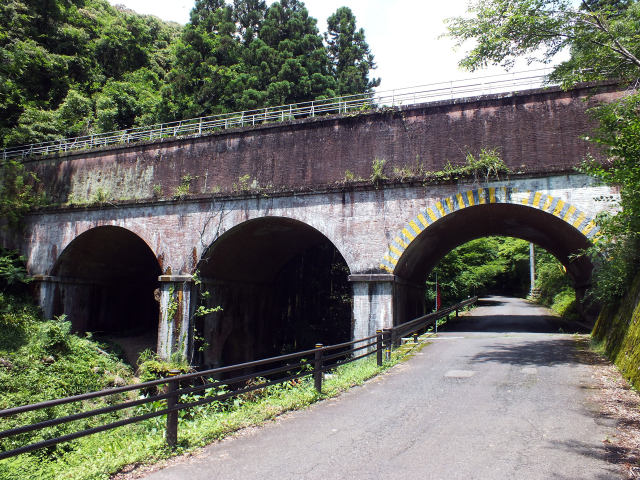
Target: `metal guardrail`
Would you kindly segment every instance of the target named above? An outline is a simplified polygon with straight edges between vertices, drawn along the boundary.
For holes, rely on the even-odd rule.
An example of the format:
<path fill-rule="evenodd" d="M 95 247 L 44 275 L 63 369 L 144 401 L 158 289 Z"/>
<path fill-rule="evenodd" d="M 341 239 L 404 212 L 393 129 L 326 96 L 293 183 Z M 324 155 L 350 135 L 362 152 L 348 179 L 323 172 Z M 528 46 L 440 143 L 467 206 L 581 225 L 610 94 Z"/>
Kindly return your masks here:
<path fill-rule="evenodd" d="M 463 80 L 455 80 L 393 90 L 337 97 L 328 99 L 209 116 L 147 126 L 19 146 L 2 150 L 0 156 L 3 160 L 19 158 L 23 159 L 35 156 L 98 148 L 114 145 L 159 140 L 172 137 L 199 136 L 226 129 L 259 125 L 263 124 L 324 115 L 354 113 L 421 103 L 496 93 L 504 93 L 533 88 L 541 87 L 552 69 L 544 68 L 504 74 L 492 75 Z"/>
<path fill-rule="evenodd" d="M 479 297 L 475 296 L 457 304 L 417 318 L 413 320 L 403 323 L 387 331 L 391 334 L 390 343 L 396 346 L 401 338 L 412 334 L 415 335 L 418 331 L 423 330 L 431 326 L 435 326 L 435 333 L 437 333 L 437 321 L 454 313 L 457 318 L 460 310 L 477 302 Z"/>
<path fill-rule="evenodd" d="M 392 348 L 402 336 L 427 328 L 438 320 L 475 302 L 477 296 L 453 306 L 388 329 L 377 331 L 375 335 L 330 346 L 316 345 L 315 349 L 250 362 L 193 373 L 172 376 L 152 381 L 47 401 L 1 410 L 0 418 L 12 417 L 24 413 L 44 410 L 59 406 L 103 398 L 134 391 L 145 391 L 156 390 L 155 394 L 108 405 L 98 408 L 8 429 L 0 432 L 0 440 L 80 420 L 121 411 L 162 401 L 162 408 L 142 414 L 138 414 L 93 427 L 0 452 L 0 460 L 130 424 L 166 415 L 166 442 L 173 448 L 177 443 L 179 411 L 224 400 L 275 385 L 293 381 L 306 376 L 313 376 L 315 390 L 322 392 L 323 373 L 375 353 L 379 367 L 383 364 L 383 352 L 389 357 Z M 194 393 L 210 391 L 219 392 L 223 387 L 231 390 L 214 395 L 188 396 Z M 223 375 L 238 374 L 224 380 L 215 379 Z M 263 370 L 245 373 L 259 367 Z"/>

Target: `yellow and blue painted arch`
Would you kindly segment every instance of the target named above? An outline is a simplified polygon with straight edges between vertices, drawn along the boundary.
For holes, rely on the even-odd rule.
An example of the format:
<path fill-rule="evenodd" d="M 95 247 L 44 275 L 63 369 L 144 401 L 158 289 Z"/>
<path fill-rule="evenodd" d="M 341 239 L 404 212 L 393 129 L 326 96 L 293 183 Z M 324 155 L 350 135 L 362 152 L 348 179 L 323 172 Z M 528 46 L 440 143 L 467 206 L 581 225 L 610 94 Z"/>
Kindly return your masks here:
<path fill-rule="evenodd" d="M 396 265 L 405 250 L 418 235 L 433 223 L 453 212 L 472 206 L 502 203 L 522 205 L 538 209 L 553 215 L 568 223 L 590 239 L 594 238 L 599 231 L 594 219 L 581 210 L 557 197 L 550 196 L 538 191 L 518 192 L 516 188 L 506 187 L 488 187 L 458 193 L 452 196 L 437 201 L 434 206 L 422 211 L 401 230 L 390 244 L 388 250 L 380 264 L 380 268 L 392 274 Z"/>

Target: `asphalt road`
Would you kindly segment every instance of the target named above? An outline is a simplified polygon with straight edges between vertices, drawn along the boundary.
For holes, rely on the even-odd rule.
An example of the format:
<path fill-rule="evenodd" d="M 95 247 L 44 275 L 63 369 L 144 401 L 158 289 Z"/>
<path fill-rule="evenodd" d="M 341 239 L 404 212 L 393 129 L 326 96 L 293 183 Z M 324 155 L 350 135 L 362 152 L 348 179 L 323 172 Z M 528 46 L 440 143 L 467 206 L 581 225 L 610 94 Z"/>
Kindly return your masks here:
<path fill-rule="evenodd" d="M 208 447 L 199 455 L 181 460 L 175 465 L 147 476 L 148 480 L 175 479 L 506 479 L 605 479 L 620 478 L 616 467 L 608 462 L 603 442 L 614 428 L 600 420 L 589 408 L 587 397 L 590 381 L 589 367 L 580 363 L 575 354 L 575 337 L 558 332 L 561 327 L 541 308 L 516 299 L 492 297 L 470 315 L 450 326 L 413 358 L 374 380 L 345 394 Z"/>

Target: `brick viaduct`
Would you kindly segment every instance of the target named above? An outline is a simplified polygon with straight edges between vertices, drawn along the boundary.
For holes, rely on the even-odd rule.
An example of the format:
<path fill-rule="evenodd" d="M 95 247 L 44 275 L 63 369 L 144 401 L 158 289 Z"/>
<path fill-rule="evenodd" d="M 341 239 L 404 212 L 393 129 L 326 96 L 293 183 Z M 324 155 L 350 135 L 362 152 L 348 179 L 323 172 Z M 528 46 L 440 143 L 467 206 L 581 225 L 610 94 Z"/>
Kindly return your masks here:
<path fill-rule="evenodd" d="M 599 155 L 592 145 L 580 138 L 594 127 L 585 111 L 589 106 L 623 95 L 615 83 L 564 90 L 552 88 L 417 105 L 351 115 L 320 117 L 225 131 L 205 136 L 163 140 L 26 160 L 39 177 L 53 206 L 28 214 L 23 231 L 2 240 L 5 245 L 19 248 L 26 255 L 30 273 L 36 276 L 41 306 L 47 316 L 66 313 L 78 331 L 144 330 L 164 358 L 176 353 L 207 367 L 250 359 L 288 348 L 352 336 L 357 338 L 424 312 L 424 280 L 431 269 L 451 248 L 486 235 L 509 235 L 531 241 L 550 251 L 565 265 L 579 292 L 589 284 L 591 266 L 586 259 L 569 259 L 597 235 L 594 214 L 614 207 L 618 192 L 574 171 L 587 154 Z M 447 163 L 461 164 L 467 152 L 477 153 L 481 148 L 497 149 L 510 171 L 499 178 L 441 178 L 428 173 L 442 171 Z M 314 327 L 299 329 L 303 338 L 289 333 L 284 316 L 296 314 Z M 322 323 L 337 312 L 345 313 L 345 324 L 329 328 L 343 332 L 334 337 Z M 200 317 L 194 315 L 197 302 L 223 309 Z M 373 174 L 373 162 L 384 160 L 383 176 Z M 203 353 L 195 354 L 194 344 L 200 345 Z"/>

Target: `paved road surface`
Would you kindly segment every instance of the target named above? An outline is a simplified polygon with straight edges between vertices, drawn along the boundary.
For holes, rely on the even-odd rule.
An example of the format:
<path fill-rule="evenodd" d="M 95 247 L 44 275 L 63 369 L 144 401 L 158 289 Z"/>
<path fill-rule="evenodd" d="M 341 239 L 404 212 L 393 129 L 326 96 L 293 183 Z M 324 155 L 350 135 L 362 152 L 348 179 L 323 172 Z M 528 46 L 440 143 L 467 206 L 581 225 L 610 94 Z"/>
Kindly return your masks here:
<path fill-rule="evenodd" d="M 616 467 L 607 462 L 603 441 L 613 430 L 590 413 L 586 398 L 590 376 L 588 367 L 579 363 L 574 355 L 574 337 L 558 332 L 559 327 L 544 309 L 513 299 L 492 296 L 470 316 L 462 318 L 412 359 L 394 368 L 387 374 L 336 399 L 322 402 L 305 411 L 297 412 L 248 433 L 210 446 L 200 455 L 148 476 L 149 480 L 178 479 L 478 479 L 606 479 L 619 478 Z"/>

